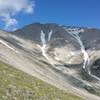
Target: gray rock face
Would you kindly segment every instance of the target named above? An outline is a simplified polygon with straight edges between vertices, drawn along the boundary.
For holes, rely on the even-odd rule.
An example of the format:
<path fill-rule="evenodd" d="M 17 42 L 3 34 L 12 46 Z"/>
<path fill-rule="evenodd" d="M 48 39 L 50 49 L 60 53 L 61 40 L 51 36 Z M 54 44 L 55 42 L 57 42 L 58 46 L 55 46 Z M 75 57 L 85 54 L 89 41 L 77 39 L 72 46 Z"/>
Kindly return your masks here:
<path fill-rule="evenodd" d="M 86 48 L 87 49 L 91 49 L 100 50 L 100 30 L 98 29 L 86 29 L 84 33 L 81 34 L 82 41 L 83 41 Z"/>
<path fill-rule="evenodd" d="M 68 29 L 84 29 L 84 32 L 80 32 L 79 35 L 80 38 L 84 46 L 86 51 L 87 51 L 89 56 L 90 56 L 90 60 L 94 61 L 94 56 L 97 60 L 100 56 L 96 54 L 95 53 L 95 52 L 99 52 L 100 48 L 100 30 L 98 29 L 91 29 L 78 27 L 64 26 L 60 26 L 56 24 L 45 24 L 35 23 L 18 30 L 14 32 L 14 34 L 20 37 L 24 38 L 28 40 L 32 40 L 32 41 L 42 45 L 41 42 L 41 37 L 40 39 L 41 33 L 41 31 L 43 31 L 45 35 L 45 39 L 47 46 L 48 47 L 47 52 L 50 53 L 51 56 L 51 53 L 53 58 L 55 49 L 60 53 L 57 54 L 62 56 L 59 56 L 63 58 L 61 52 L 63 52 L 62 50 L 66 51 L 63 56 L 67 56 L 67 53 L 72 53 L 73 55 L 69 54 L 71 56 L 65 59 L 66 61 L 70 60 L 70 58 L 77 59 L 77 60 L 73 61 L 79 64 L 80 63 L 82 63 L 82 54 L 79 53 L 81 52 L 81 48 L 80 45 L 77 40 L 78 39 L 73 38 L 73 36 L 68 33 L 65 29 L 65 28 Z M 50 31 L 52 31 L 51 37 L 49 37 Z M 79 54 L 75 53 L 78 51 Z M 48 42 L 48 38 L 50 38 L 50 39 Z M 91 53 L 93 53 L 92 55 L 91 57 Z M 75 57 L 74 54 L 75 54 L 76 54 Z M 76 61 L 78 60 L 79 62 Z M 81 62 L 80 60 L 81 58 Z M 59 51 L 60 50 L 62 51 Z M 80 54 L 80 57 L 79 56 Z"/>
<path fill-rule="evenodd" d="M 100 74 L 99 76 L 100 70 L 100 64 L 98 59 L 100 59 L 100 30 L 98 29 L 90 29 L 86 28 L 78 27 L 63 26 L 55 24 L 44 24 L 36 23 L 24 27 L 12 33 L 8 33 L 1 31 L 0 32 L 0 60 L 7 62 L 15 67 L 24 71 L 41 79 L 64 90 L 70 90 L 75 92 L 88 98 L 92 100 L 94 100 L 93 98 L 97 98 L 92 94 L 98 95 L 99 97 L 100 93 L 100 83 L 99 85 L 100 79 Z M 87 93 L 82 93 L 85 91 Z M 99 99 L 96 100 L 100 100 L 100 98 L 98 97 Z"/>
<path fill-rule="evenodd" d="M 93 66 L 91 68 L 92 73 L 97 76 L 100 77 L 100 59 L 96 59 L 98 60 L 94 61 Z"/>

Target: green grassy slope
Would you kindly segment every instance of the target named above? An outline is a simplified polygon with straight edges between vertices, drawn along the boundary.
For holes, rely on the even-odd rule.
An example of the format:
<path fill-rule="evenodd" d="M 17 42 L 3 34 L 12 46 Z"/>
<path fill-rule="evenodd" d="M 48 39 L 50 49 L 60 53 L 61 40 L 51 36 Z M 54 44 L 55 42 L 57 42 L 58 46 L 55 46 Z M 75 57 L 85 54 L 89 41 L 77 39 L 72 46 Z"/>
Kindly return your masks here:
<path fill-rule="evenodd" d="M 44 82 L 23 72 L 16 69 L 8 65 L 1 62 L 0 63 L 0 100 L 84 100 L 82 99 L 81 98 L 69 93 L 63 92 L 65 91 L 59 90 L 59 89 Z"/>

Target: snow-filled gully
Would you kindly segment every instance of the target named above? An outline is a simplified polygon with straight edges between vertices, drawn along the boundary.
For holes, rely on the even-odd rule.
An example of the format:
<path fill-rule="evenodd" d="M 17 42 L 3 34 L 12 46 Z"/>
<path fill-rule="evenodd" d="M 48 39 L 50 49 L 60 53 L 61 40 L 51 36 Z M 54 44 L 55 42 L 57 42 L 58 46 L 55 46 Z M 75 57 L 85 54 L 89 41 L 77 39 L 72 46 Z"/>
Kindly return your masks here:
<path fill-rule="evenodd" d="M 88 53 L 87 52 L 85 49 L 85 47 L 79 35 L 79 33 L 84 32 L 84 30 L 83 29 L 73 28 L 67 28 L 69 29 L 65 28 L 66 31 L 77 40 L 81 48 L 81 52 L 83 53 L 83 58 L 84 60 L 83 65 L 83 69 L 87 71 L 89 75 L 96 79 L 100 81 L 100 78 L 99 78 L 91 73 L 90 69 L 88 68 L 87 68 L 90 62 Z"/>
<path fill-rule="evenodd" d="M 46 43 L 45 33 L 42 31 L 41 30 L 41 35 L 40 39 L 41 37 L 42 47 L 40 47 L 40 48 L 42 52 L 42 54 L 49 62 L 49 58 L 46 53 L 46 46 L 47 48 Z M 51 38 L 51 30 L 50 32 L 49 35 L 50 33 L 48 40 L 52 39 Z"/>
<path fill-rule="evenodd" d="M 39 46 L 42 52 L 42 54 L 49 62 L 52 66 L 58 70 L 64 70 L 62 69 L 64 68 L 60 67 L 55 66 L 53 62 L 52 63 L 53 60 L 49 57 L 48 56 L 46 52 L 47 52 L 46 49 L 47 51 L 47 47 L 45 34 L 42 30 L 41 32 L 40 39 L 41 37 L 42 46 Z M 53 31 L 51 30 L 48 34 L 48 40 L 47 38 L 48 42 L 52 39 L 51 38 Z"/>
<path fill-rule="evenodd" d="M 79 44 L 81 48 L 81 51 L 83 55 L 84 63 L 83 61 L 83 66 L 82 66 L 84 70 L 86 70 L 88 74 L 98 80 L 100 80 L 99 78 L 94 75 L 93 76 L 89 68 L 87 68 L 90 62 L 89 56 L 86 50 L 85 49 L 84 45 L 79 35 L 80 32 L 84 32 L 84 30 L 83 29 L 73 28 L 75 29 L 71 28 L 65 28 L 65 29 L 70 35 L 76 39 Z M 42 54 L 50 63 L 50 64 L 56 68 L 57 67 L 53 65 L 55 64 L 53 64 L 51 58 L 49 58 L 47 54 L 46 55 L 47 50 L 46 38 L 45 33 L 41 30 L 40 38 L 42 43 L 42 46 L 39 46 L 42 52 Z M 48 39 L 47 40 L 50 41 L 51 40 L 52 32 L 53 34 L 52 29 L 48 34 Z"/>
<path fill-rule="evenodd" d="M 67 29 L 67 32 L 75 38 L 78 42 L 81 48 L 81 52 L 83 53 L 83 58 L 84 60 L 83 67 L 84 70 L 89 63 L 89 57 L 87 52 L 86 51 L 82 41 L 81 40 L 80 36 L 79 35 L 80 32 L 84 32 L 84 30 L 83 29 L 77 30 L 79 29 Z"/>

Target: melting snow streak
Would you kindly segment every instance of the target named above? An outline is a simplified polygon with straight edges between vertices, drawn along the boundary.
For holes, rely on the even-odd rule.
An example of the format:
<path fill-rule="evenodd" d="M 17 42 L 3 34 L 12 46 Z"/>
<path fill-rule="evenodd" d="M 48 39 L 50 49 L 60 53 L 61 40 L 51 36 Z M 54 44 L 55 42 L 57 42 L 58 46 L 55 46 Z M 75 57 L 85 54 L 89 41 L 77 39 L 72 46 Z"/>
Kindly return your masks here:
<path fill-rule="evenodd" d="M 48 56 L 46 54 L 46 43 L 45 34 L 42 30 L 41 32 L 41 37 L 42 47 L 40 47 L 43 55 L 47 60 L 48 58 Z"/>
<path fill-rule="evenodd" d="M 82 41 L 81 40 L 80 36 L 79 35 L 80 32 L 84 32 L 84 30 L 83 29 L 73 28 L 75 29 L 68 28 L 70 29 L 66 29 L 68 33 L 69 33 L 77 40 L 81 47 L 81 50 L 84 56 L 84 61 L 83 66 L 84 70 L 89 63 L 89 57 L 87 52 L 86 51 Z"/>
<path fill-rule="evenodd" d="M 89 60 L 89 56 L 85 49 L 84 45 L 79 35 L 80 32 L 85 32 L 83 31 L 85 30 L 76 28 L 72 29 L 71 28 L 67 29 L 65 28 L 66 31 L 70 34 L 77 40 L 81 47 L 81 50 L 84 56 L 84 60 L 83 67 L 85 70 L 88 64 L 89 66 L 90 61 Z M 97 76 L 93 75 L 92 74 L 90 70 L 91 69 L 86 69 L 88 70 L 88 74 L 100 81 L 100 80 Z"/>
<path fill-rule="evenodd" d="M 17 52 L 14 48 L 10 47 L 7 43 L 2 40 L 0 40 L 0 44 L 1 43 L 10 49 L 16 52 Z"/>
<path fill-rule="evenodd" d="M 53 65 L 51 60 L 46 53 L 47 51 L 46 39 L 45 33 L 42 31 L 41 32 L 41 36 L 40 36 L 42 44 L 42 48 L 41 46 L 39 46 L 42 52 L 42 55 L 49 61 L 51 65 Z M 50 31 L 48 35 L 48 39 L 47 40 L 50 41 L 52 33 L 52 31 Z"/>
<path fill-rule="evenodd" d="M 49 42 L 50 40 L 53 32 L 52 31 L 52 30 L 49 32 L 48 39 Z"/>

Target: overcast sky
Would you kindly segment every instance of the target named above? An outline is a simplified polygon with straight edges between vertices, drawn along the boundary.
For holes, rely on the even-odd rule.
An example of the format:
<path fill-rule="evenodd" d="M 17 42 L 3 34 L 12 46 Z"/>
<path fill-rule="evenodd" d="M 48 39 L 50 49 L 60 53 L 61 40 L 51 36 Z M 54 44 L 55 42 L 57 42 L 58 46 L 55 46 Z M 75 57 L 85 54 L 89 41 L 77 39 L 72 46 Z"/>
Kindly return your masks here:
<path fill-rule="evenodd" d="M 10 30 L 15 30 L 24 26 L 25 25 L 36 22 L 47 23 L 55 23 L 67 25 L 82 26 L 87 27 L 91 27 L 100 28 L 100 0 L 0 0 L 0 27 L 1 29 Z"/>

